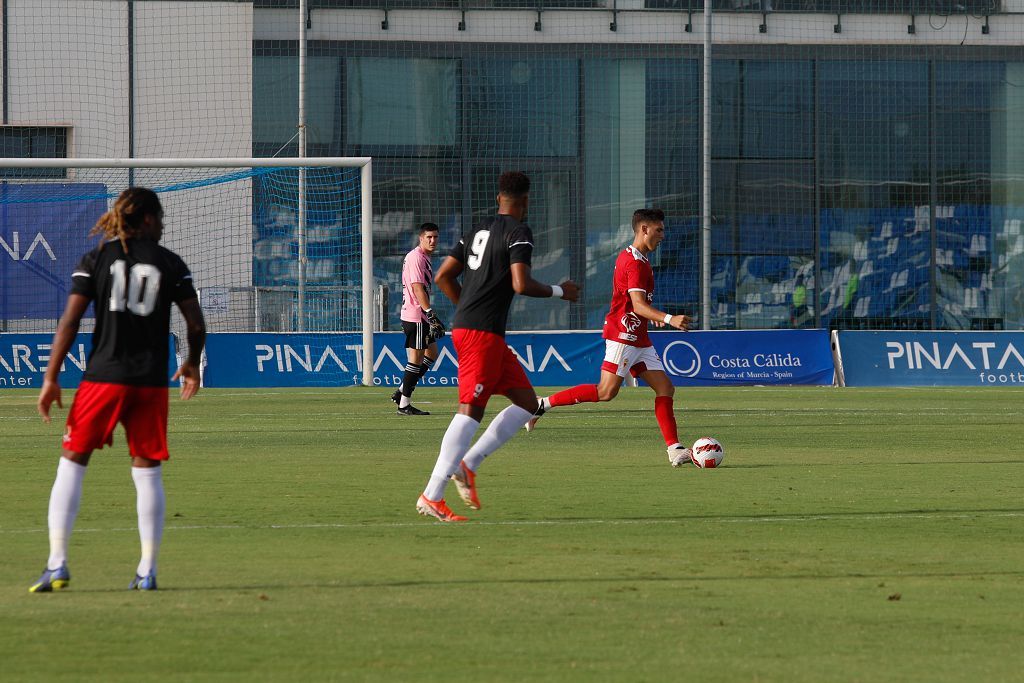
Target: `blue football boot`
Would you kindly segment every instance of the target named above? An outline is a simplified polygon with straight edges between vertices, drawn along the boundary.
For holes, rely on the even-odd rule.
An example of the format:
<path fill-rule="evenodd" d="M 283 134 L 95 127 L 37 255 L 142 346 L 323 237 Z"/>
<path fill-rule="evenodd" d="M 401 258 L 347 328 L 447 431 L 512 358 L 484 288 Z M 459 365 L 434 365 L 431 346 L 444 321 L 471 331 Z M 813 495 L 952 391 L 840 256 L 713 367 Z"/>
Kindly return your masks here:
<path fill-rule="evenodd" d="M 157 582 L 155 572 L 151 571 L 144 577 L 136 575 L 129 585 L 129 590 L 143 590 L 147 591 L 152 590 L 157 590 Z"/>
<path fill-rule="evenodd" d="M 55 590 L 61 590 L 67 587 L 70 582 L 70 574 L 67 568 L 66 564 L 62 564 L 58 569 L 45 569 L 40 578 L 29 588 L 29 592 L 35 593 L 46 592 L 51 592 Z"/>

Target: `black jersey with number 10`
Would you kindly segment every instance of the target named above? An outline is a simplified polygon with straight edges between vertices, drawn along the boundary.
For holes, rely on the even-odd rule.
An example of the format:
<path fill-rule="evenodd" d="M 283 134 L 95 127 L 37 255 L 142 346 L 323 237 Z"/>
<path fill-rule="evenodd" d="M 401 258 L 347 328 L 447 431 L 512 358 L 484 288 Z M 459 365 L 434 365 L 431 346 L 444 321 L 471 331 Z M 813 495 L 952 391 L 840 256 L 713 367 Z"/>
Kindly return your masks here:
<path fill-rule="evenodd" d="M 478 225 L 452 248 L 450 255 L 464 264 L 461 296 L 452 324 L 453 328 L 481 330 L 504 335 L 514 290 L 512 284 L 511 263 L 523 263 L 530 267 L 533 245 L 533 237 L 529 226 L 507 215 L 497 215 Z"/>
<path fill-rule="evenodd" d="M 96 319 L 92 348 L 83 378 L 88 381 L 143 386 L 167 386 L 171 305 L 196 297 L 190 272 L 181 258 L 152 240 L 133 238 L 127 240 L 128 250 L 127 256 L 119 240 L 109 241 L 84 255 L 73 273 L 71 293 L 85 296 L 93 301 Z"/>

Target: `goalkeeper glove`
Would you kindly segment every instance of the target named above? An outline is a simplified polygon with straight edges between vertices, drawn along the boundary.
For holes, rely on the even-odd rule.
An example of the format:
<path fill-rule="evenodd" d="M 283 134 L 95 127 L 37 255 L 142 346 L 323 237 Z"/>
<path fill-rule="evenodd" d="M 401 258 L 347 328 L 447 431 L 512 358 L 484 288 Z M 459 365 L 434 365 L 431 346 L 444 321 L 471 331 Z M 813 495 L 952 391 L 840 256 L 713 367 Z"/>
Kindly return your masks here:
<path fill-rule="evenodd" d="M 429 327 L 429 334 L 431 341 L 436 341 L 444 337 L 446 329 L 443 323 L 437 315 L 432 309 L 424 311 Z"/>

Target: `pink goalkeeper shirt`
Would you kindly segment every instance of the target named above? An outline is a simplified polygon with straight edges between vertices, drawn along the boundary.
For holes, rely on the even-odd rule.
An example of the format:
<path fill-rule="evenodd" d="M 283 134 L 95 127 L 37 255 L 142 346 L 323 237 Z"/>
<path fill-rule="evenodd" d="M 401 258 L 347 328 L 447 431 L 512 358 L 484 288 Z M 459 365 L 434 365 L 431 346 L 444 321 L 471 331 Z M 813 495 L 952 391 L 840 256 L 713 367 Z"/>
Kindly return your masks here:
<path fill-rule="evenodd" d="M 402 274 L 403 296 L 403 305 L 401 311 L 401 320 L 409 322 L 420 322 L 426 319 L 425 315 L 418 302 L 412 289 L 412 283 L 419 283 L 424 285 L 429 296 L 431 289 L 431 285 L 433 278 L 430 257 L 418 246 L 407 254 L 404 261 Z"/>

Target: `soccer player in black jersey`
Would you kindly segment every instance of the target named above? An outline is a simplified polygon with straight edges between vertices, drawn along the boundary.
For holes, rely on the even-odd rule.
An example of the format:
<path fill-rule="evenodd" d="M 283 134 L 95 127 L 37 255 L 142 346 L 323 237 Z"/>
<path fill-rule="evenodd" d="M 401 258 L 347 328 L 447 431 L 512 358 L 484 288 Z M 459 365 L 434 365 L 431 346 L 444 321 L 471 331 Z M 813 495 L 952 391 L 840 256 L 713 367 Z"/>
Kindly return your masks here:
<path fill-rule="evenodd" d="M 453 513 L 443 498 L 448 479 L 454 480 L 461 498 L 473 509 L 479 509 L 480 504 L 475 485 L 476 470 L 486 456 L 498 449 L 530 420 L 537 407 L 536 395 L 518 360 L 506 344 L 505 336 L 508 314 L 514 294 L 543 298 L 555 296 L 568 301 L 577 301 L 579 288 L 572 280 L 553 286 L 541 283 L 531 277 L 533 236 L 529 227 L 523 223 L 529 204 L 530 179 L 521 172 L 506 172 L 499 177 L 498 214 L 480 224 L 454 246 L 435 277 L 437 285 L 457 306 L 452 325 L 452 337 L 459 359 L 459 408 L 443 437 L 438 458 L 428 483 L 416 506 L 418 513 L 446 521 L 465 521 L 465 517 Z M 463 462 L 482 419 L 488 399 L 492 394 L 504 394 L 514 403 L 498 414 L 475 445 L 473 462 Z"/>
<path fill-rule="evenodd" d="M 110 444 L 116 423 L 123 423 L 132 461 L 132 474 L 137 490 L 137 508 L 141 545 L 141 559 L 129 589 L 156 590 L 156 567 L 164 520 L 165 503 L 160 466 L 168 457 L 166 437 L 168 401 L 168 345 L 171 305 L 177 304 L 186 323 L 189 348 L 188 356 L 171 379 L 181 380 L 181 399 L 189 399 L 199 390 L 199 359 L 205 340 L 205 324 L 189 270 L 180 257 L 159 245 L 163 227 L 160 199 L 149 189 L 136 187 L 124 191 L 91 231 L 103 237 L 103 244 L 83 256 L 72 275 L 72 289 L 52 343 L 51 354 L 37 406 L 45 422 L 49 422 L 52 402 L 62 407 L 59 372 L 89 304 L 94 302 L 96 320 L 91 354 L 67 419 L 62 453 L 50 499 L 48 517 L 50 552 L 46 568 L 29 592 L 46 592 L 67 587 L 70 577 L 66 563 L 68 542 L 79 505 L 83 479 L 92 451 Z"/>

